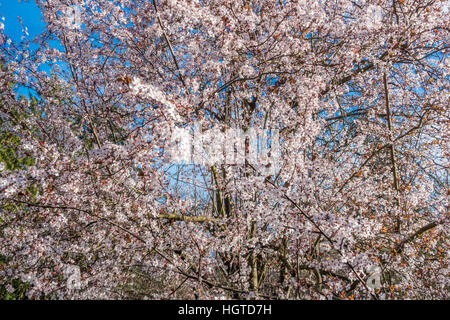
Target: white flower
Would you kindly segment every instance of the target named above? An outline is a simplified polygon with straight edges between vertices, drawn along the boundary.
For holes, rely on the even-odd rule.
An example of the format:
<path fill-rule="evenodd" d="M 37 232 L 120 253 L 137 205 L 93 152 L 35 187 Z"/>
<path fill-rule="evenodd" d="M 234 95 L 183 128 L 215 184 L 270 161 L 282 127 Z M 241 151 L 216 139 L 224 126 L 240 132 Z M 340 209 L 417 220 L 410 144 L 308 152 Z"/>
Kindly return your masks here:
<path fill-rule="evenodd" d="M 30 151 L 34 148 L 33 147 L 32 145 L 27 143 L 28 144 L 24 144 L 23 147 L 24 150 Z"/>

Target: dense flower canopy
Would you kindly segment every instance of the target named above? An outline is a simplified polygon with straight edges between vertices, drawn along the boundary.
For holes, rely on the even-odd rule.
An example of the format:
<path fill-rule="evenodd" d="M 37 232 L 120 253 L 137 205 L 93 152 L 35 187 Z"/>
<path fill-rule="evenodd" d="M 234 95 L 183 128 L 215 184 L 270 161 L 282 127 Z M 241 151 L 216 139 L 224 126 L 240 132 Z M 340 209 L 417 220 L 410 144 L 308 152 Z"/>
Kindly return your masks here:
<path fill-rule="evenodd" d="M 37 0 L 47 27 L 37 38 L 14 42 L 0 30 L 0 258 L 0 279 L 6 283 L 14 278 L 26 283 L 28 298 L 46 298 L 243 299 L 449 299 L 448 234 L 448 81 L 449 25 L 447 0 L 376 0 L 293 1 L 255 0 Z M 280 153 L 276 170 L 267 175 L 263 169 L 269 164 L 246 157 L 244 163 L 230 164 L 211 159 L 202 164 L 176 163 L 169 155 L 172 132 L 195 125 L 205 132 L 214 128 L 238 128 L 244 132 L 278 129 Z M 67 267 L 78 267 L 78 286 L 67 285 Z M 378 271 L 380 284 L 373 287 L 373 269 Z M 18 88 L 28 88 L 30 97 L 20 96 Z M 219 145 L 210 134 L 209 146 Z"/>

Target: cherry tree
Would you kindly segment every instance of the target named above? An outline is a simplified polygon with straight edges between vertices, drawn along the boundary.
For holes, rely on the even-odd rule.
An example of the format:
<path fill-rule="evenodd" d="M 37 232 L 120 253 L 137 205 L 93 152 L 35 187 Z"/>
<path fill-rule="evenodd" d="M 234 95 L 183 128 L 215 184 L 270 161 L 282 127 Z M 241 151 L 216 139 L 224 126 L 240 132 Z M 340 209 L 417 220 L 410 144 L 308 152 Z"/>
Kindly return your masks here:
<path fill-rule="evenodd" d="M 1 131 L 21 142 L 0 147 L 17 159 L 29 159 L 13 167 L 1 157 L 0 170 L 0 279 L 19 279 L 28 285 L 27 296 L 37 298 L 255 299 L 448 299 L 448 77 L 447 70 L 449 25 L 446 1 L 381 0 L 298 1 L 158 0 L 37 0 L 47 27 L 37 38 L 15 42 L 2 33 L 0 37 L 2 59 L 0 111 Z M 199 134 L 209 133 L 209 159 L 200 164 L 176 163 L 171 155 L 172 136 L 180 127 L 189 132 L 194 127 Z M 251 156 L 250 131 L 262 136 L 269 129 L 280 134 L 267 148 L 272 158 L 279 143 L 278 165 Z M 218 153 L 228 151 L 228 160 L 236 147 L 222 148 L 218 136 L 232 128 L 244 133 L 241 143 L 244 162 L 219 161 Z M 30 98 L 19 96 L 18 87 L 29 89 Z"/>

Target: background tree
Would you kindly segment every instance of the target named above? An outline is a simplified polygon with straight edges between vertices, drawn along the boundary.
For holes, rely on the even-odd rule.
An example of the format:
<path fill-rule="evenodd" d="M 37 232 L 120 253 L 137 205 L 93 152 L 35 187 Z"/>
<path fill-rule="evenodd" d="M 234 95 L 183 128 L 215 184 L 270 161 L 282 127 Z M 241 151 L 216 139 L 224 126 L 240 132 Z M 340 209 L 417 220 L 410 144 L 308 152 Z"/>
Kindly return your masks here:
<path fill-rule="evenodd" d="M 2 172 L 1 204 L 19 206 L 13 213 L 1 212 L 3 222 L 0 253 L 10 256 L 15 267 L 2 272 L 29 282 L 28 297 L 79 298 L 254 298 L 341 299 L 448 298 L 448 184 L 447 89 L 448 23 L 443 1 L 221 1 L 159 1 L 129 0 L 37 1 L 48 27 L 34 42 L 40 47 L 11 43 L 3 34 L 0 48 L 15 84 L 32 90 L 36 99 L 16 99 L 13 91 L 2 84 L 2 115 L 15 125 L 7 132 L 16 132 L 34 162 L 24 172 Z M 189 127 L 195 123 L 204 131 L 216 128 L 279 129 L 281 150 L 280 167 L 275 175 L 263 174 L 266 163 L 252 161 L 247 151 L 243 165 L 227 165 L 210 159 L 202 166 L 174 166 L 167 155 L 171 133 L 178 127 Z M 81 290 L 69 289 L 63 274 L 69 264 L 81 269 Z M 374 291 L 368 283 L 372 266 L 381 267 L 382 287 Z M 19 191 L 23 183 L 39 186 L 35 195 Z M 27 115 L 16 119 L 15 112 Z"/>

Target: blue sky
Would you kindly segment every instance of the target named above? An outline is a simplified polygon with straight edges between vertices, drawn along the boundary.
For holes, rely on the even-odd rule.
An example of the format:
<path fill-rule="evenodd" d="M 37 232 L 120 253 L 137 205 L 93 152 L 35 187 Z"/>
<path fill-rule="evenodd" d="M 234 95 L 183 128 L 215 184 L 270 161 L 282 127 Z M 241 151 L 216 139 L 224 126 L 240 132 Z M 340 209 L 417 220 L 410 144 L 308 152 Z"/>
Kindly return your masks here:
<path fill-rule="evenodd" d="M 0 16 L 5 18 L 3 22 L 5 26 L 4 32 L 14 40 L 19 42 L 22 35 L 22 28 L 18 19 L 19 15 L 22 19 L 23 23 L 28 29 L 29 37 L 34 37 L 40 33 L 44 27 L 44 23 L 39 9 L 33 0 L 23 1 L 25 0 L 0 0 Z"/>

